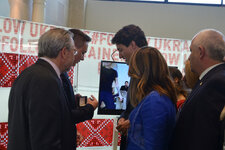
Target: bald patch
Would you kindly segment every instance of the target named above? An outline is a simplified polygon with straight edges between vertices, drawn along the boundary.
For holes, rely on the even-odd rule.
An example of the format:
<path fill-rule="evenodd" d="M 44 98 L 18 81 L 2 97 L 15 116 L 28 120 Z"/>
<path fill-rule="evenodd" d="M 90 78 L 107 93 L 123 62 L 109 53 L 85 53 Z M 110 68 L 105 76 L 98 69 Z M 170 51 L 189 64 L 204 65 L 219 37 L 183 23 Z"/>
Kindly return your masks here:
<path fill-rule="evenodd" d="M 209 42 L 211 43 L 213 41 L 221 41 L 225 42 L 225 40 L 224 35 L 220 32 L 214 29 L 207 29 L 203 30 L 196 34 L 195 38 L 194 36 L 195 42 L 196 42 L 200 44 L 207 44 Z"/>
<path fill-rule="evenodd" d="M 206 53 L 208 54 L 210 58 L 215 59 L 213 60 L 223 61 L 223 57 L 225 56 L 225 39 L 224 35 L 220 32 L 214 29 L 205 29 L 196 34 L 193 39 L 192 44 L 196 45 L 197 46 L 202 46 L 206 49 Z"/>

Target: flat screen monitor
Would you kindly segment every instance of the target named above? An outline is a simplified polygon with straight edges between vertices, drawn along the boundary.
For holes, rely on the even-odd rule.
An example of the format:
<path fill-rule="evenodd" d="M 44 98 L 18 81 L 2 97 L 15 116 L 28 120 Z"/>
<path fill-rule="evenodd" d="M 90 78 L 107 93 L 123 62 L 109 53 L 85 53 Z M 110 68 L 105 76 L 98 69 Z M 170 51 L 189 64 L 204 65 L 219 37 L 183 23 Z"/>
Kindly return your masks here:
<path fill-rule="evenodd" d="M 100 73 L 99 94 L 99 101 L 98 114 L 107 115 L 120 115 L 126 108 L 126 101 L 130 78 L 128 75 L 129 66 L 124 62 L 105 61 L 101 61 Z"/>

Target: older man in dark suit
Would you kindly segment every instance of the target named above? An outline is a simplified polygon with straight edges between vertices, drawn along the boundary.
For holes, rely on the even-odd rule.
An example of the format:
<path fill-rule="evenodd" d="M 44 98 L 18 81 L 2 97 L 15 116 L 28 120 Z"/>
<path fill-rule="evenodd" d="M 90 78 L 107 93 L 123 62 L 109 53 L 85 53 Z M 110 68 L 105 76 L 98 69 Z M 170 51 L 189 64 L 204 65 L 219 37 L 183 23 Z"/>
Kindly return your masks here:
<path fill-rule="evenodd" d="M 9 132 L 8 137 L 8 150 L 70 150 L 75 149 L 73 139 L 73 128 L 71 124 L 77 119 L 91 119 L 93 115 L 94 110 L 97 106 L 97 100 L 92 96 L 93 100 L 88 99 L 88 104 L 85 109 L 89 110 L 89 114 L 82 116 L 76 116 L 74 111 L 71 108 L 71 104 L 64 90 L 60 74 L 70 69 L 71 66 L 74 65 L 74 56 L 77 52 L 74 45 L 72 33 L 63 29 L 56 28 L 48 31 L 41 36 L 38 43 L 38 54 L 39 58 L 37 62 L 22 72 L 15 81 L 11 89 L 9 100 L 9 113 L 8 128 Z"/>
<path fill-rule="evenodd" d="M 199 80 L 188 98 L 182 109 L 178 114 L 171 150 L 223 150 L 224 130 L 224 119 L 222 111 L 225 105 L 225 66 L 223 58 L 225 55 L 225 39 L 224 35 L 220 32 L 216 30 L 212 29 L 208 29 L 200 32 L 194 36 L 190 47 L 191 53 L 189 57 L 190 62 L 192 71 L 199 75 Z"/>

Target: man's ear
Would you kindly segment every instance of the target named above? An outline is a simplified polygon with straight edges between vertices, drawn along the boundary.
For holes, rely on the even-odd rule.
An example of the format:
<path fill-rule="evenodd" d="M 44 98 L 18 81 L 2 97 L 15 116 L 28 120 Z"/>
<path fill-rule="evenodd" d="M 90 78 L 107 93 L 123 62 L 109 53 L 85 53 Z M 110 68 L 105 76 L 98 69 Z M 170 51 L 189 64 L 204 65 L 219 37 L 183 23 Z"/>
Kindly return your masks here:
<path fill-rule="evenodd" d="M 131 43 L 132 50 L 133 49 L 137 49 L 138 47 L 136 44 L 136 42 L 132 40 Z"/>
<path fill-rule="evenodd" d="M 68 51 L 66 47 L 64 47 L 60 52 L 61 59 L 62 58 L 66 58 L 66 55 Z"/>
<path fill-rule="evenodd" d="M 199 53 L 200 59 L 204 58 L 206 54 L 206 50 L 205 49 L 201 44 L 198 48 L 199 48 Z"/>

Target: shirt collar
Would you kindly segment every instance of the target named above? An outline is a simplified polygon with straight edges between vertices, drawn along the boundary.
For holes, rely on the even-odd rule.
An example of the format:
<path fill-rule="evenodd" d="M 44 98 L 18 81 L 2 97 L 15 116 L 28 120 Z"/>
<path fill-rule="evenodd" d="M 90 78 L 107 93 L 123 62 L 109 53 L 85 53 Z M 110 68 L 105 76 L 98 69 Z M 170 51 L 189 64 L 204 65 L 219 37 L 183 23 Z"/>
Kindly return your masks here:
<path fill-rule="evenodd" d="M 60 72 L 59 68 L 54 62 L 49 59 L 45 57 L 40 57 L 40 59 L 42 59 L 48 62 L 53 68 L 57 74 L 57 75 L 59 78 L 60 80 Z"/>
<path fill-rule="evenodd" d="M 212 66 L 204 70 L 199 77 L 199 81 L 200 80 L 211 70 L 217 66 L 221 64 L 223 64 L 223 62 L 221 63 L 219 63 Z"/>

